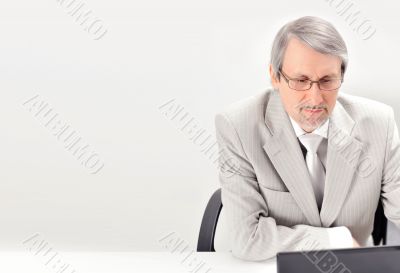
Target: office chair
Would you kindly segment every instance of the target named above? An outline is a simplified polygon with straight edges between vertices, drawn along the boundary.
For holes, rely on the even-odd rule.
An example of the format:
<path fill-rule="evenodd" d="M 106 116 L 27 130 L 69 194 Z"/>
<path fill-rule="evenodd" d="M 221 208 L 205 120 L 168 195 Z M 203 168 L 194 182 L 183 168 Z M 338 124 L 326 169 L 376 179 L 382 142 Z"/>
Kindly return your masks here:
<path fill-rule="evenodd" d="M 206 207 L 202 220 L 198 239 L 197 250 L 199 252 L 215 252 L 214 246 L 214 242 L 215 234 L 219 216 L 222 208 L 221 193 L 221 189 L 219 189 L 214 192 L 209 201 Z M 375 214 L 374 226 L 372 234 L 373 240 L 374 245 L 378 245 L 381 243 L 386 246 L 387 234 L 387 219 L 384 214 L 383 209 L 381 201 L 380 200 Z"/>
<path fill-rule="evenodd" d="M 203 216 L 199 233 L 197 248 L 197 252 L 215 252 L 214 245 L 214 240 L 218 219 L 222 208 L 221 193 L 221 189 L 219 189 L 214 192 L 209 201 L 206 208 Z"/>
<path fill-rule="evenodd" d="M 387 219 L 384 214 L 383 206 L 381 200 L 380 200 L 376 211 L 375 214 L 374 226 L 372 234 L 373 240 L 374 245 L 380 245 L 381 242 L 385 246 L 387 242 L 387 227 L 388 223 Z"/>

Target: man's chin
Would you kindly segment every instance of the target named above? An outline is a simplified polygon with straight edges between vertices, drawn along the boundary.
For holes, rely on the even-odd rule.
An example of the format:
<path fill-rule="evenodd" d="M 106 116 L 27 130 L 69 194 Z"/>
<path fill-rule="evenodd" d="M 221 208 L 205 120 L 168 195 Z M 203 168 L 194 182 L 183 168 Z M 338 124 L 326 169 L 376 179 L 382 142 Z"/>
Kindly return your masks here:
<path fill-rule="evenodd" d="M 317 118 L 313 117 L 310 117 L 306 119 L 303 119 L 303 122 L 301 123 L 301 127 L 305 128 L 305 130 L 309 132 L 313 131 L 322 125 L 327 119 L 327 117 L 323 116 L 321 116 Z"/>

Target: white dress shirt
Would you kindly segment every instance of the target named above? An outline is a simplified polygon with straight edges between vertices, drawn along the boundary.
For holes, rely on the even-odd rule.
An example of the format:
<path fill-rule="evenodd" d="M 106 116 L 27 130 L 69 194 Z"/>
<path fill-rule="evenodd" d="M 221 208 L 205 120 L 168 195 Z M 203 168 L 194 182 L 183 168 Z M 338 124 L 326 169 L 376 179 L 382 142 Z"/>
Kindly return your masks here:
<path fill-rule="evenodd" d="M 327 151 L 328 142 L 327 144 L 328 136 L 329 120 L 328 118 L 325 122 L 311 133 L 319 135 L 323 137 L 323 140 L 320 145 L 317 152 L 319 158 L 324 168 L 325 174 L 326 172 Z M 296 135 L 298 137 L 302 135 L 307 134 L 307 132 L 305 131 L 290 117 L 291 122 Z"/>

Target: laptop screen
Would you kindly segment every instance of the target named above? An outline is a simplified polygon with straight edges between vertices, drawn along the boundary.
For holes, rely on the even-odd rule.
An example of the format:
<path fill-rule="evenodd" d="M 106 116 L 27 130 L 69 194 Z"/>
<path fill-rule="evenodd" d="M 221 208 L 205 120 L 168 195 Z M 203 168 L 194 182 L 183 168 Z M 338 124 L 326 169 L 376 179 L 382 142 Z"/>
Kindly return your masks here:
<path fill-rule="evenodd" d="M 351 273 L 396 273 L 400 272 L 400 246 L 384 246 L 380 247 L 370 247 L 362 248 L 340 249 L 313 251 L 285 252 L 278 253 L 277 258 L 277 265 L 278 273 Z"/>

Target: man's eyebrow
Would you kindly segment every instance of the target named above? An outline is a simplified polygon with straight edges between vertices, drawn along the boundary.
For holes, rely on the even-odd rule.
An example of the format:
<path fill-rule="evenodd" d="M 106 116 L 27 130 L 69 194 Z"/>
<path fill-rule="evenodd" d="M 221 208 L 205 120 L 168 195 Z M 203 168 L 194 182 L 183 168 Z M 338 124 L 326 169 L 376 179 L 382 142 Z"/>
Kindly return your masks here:
<path fill-rule="evenodd" d="M 321 77 L 320 78 L 320 79 L 327 78 L 340 78 L 340 76 L 336 73 L 330 73 L 325 75 Z M 305 78 L 310 79 L 313 78 L 308 75 L 300 73 L 297 73 L 293 76 L 296 78 Z"/>
<path fill-rule="evenodd" d="M 324 78 L 329 78 L 327 77 L 332 78 L 340 78 L 340 76 L 336 73 L 331 73 L 326 75 L 325 75 L 321 77 L 321 79 Z"/>
<path fill-rule="evenodd" d="M 297 73 L 293 75 L 295 76 L 293 77 L 298 78 L 309 78 L 307 79 L 311 78 L 307 75 L 299 73 Z"/>

